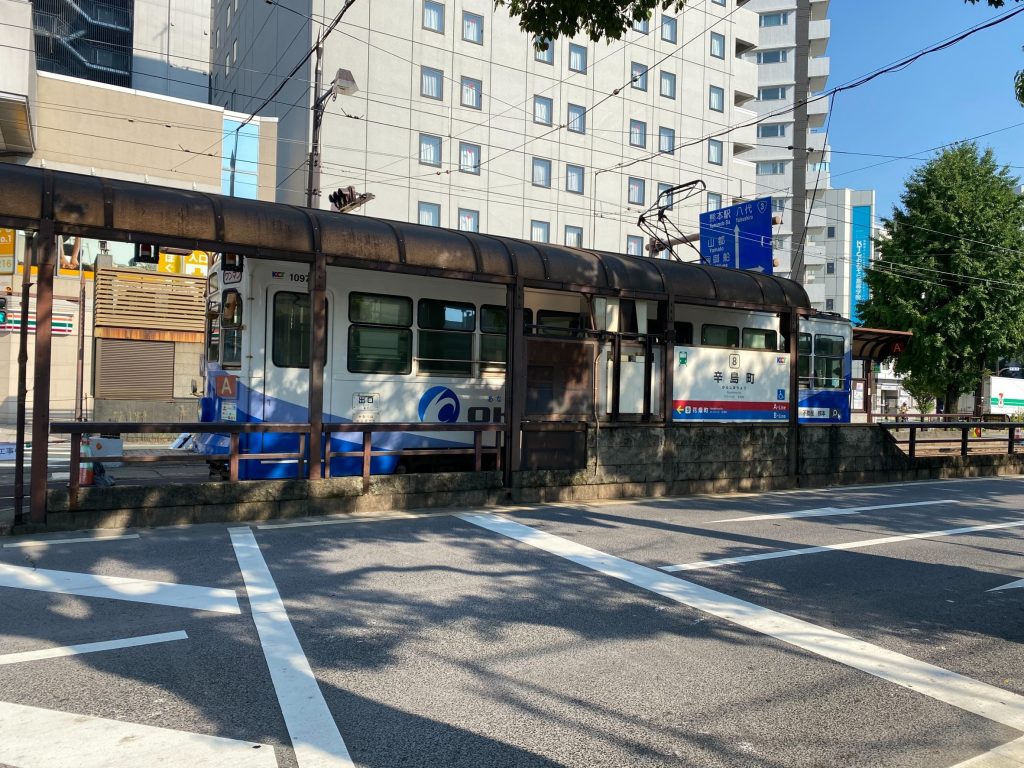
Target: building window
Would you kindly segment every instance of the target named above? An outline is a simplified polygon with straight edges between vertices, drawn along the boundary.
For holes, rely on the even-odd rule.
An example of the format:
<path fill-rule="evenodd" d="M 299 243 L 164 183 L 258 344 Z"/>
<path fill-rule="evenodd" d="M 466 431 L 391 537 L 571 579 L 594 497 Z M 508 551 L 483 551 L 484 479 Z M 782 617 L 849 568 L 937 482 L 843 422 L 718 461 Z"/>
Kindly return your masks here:
<path fill-rule="evenodd" d="M 586 108 L 578 105 L 568 104 L 568 118 L 567 127 L 569 131 L 584 134 L 586 131 Z"/>
<path fill-rule="evenodd" d="M 777 213 L 781 214 L 785 212 L 787 205 L 788 198 L 776 197 L 772 197 L 772 207 L 773 213 Z"/>
<path fill-rule="evenodd" d="M 461 105 L 476 109 L 482 109 L 482 81 L 480 80 L 467 77 L 463 77 L 461 83 Z"/>
<path fill-rule="evenodd" d="M 420 154 L 419 160 L 420 164 L 440 167 L 441 163 L 442 137 L 425 134 L 419 134 Z"/>
<path fill-rule="evenodd" d="M 836 226 L 827 226 L 827 237 L 833 240 L 836 236 Z"/>
<path fill-rule="evenodd" d="M 759 19 L 759 27 L 774 27 L 788 25 L 789 12 L 784 11 L 782 12 L 778 12 L 762 14 Z"/>
<path fill-rule="evenodd" d="M 713 3 L 722 6 L 726 6 L 726 0 L 712 0 Z"/>
<path fill-rule="evenodd" d="M 569 70 L 576 72 L 585 73 L 587 70 L 587 51 L 586 47 L 571 43 L 569 47 Z"/>
<path fill-rule="evenodd" d="M 440 223 L 441 208 L 440 204 L 423 202 L 419 202 L 418 207 L 418 223 L 423 225 L 439 227 Z"/>
<path fill-rule="evenodd" d="M 582 227 L 566 225 L 565 228 L 565 245 L 570 247 L 583 248 L 583 231 Z"/>
<path fill-rule="evenodd" d="M 724 35 L 715 32 L 711 32 L 710 37 L 710 55 L 715 58 L 721 59 L 725 59 L 725 39 Z"/>
<path fill-rule="evenodd" d="M 421 96 L 439 100 L 443 98 L 443 84 L 444 76 L 443 71 L 421 65 Z"/>
<path fill-rule="evenodd" d="M 826 274 L 830 275 L 834 275 L 836 271 L 835 266 L 836 268 L 835 262 L 830 261 L 826 263 Z"/>
<path fill-rule="evenodd" d="M 662 40 L 674 44 L 677 42 L 677 20 L 672 17 L 662 15 L 661 36 Z"/>
<path fill-rule="evenodd" d="M 532 163 L 532 185 L 548 188 L 551 186 L 551 161 L 547 159 L 537 158 L 533 158 Z"/>
<path fill-rule="evenodd" d="M 531 240 L 538 242 L 546 243 L 550 242 L 550 227 L 549 222 L 536 220 L 531 220 Z"/>
<path fill-rule="evenodd" d="M 476 328 L 476 308 L 474 304 L 432 299 L 419 299 L 417 310 L 418 332 L 418 369 L 422 373 L 470 375 L 472 371 L 474 332 Z"/>
<path fill-rule="evenodd" d="M 657 202 L 660 207 L 671 211 L 674 207 L 674 195 L 672 194 L 663 195 L 667 190 L 671 189 L 672 185 L 667 183 L 658 183 L 657 189 L 658 193 L 658 197 Z"/>
<path fill-rule="evenodd" d="M 458 212 L 458 228 L 460 231 L 479 232 L 479 211 L 475 210 L 460 208 Z"/>
<path fill-rule="evenodd" d="M 633 30 L 645 35 L 649 33 L 649 19 L 644 18 L 642 19 L 634 19 L 632 26 Z"/>
<path fill-rule="evenodd" d="M 234 39 L 232 45 L 232 62 L 237 64 L 237 39 Z"/>
<path fill-rule="evenodd" d="M 762 138 L 782 138 L 786 136 L 786 123 L 763 123 L 758 125 L 757 137 Z"/>
<path fill-rule="evenodd" d="M 553 102 L 551 98 L 535 95 L 534 98 L 534 122 L 544 125 L 552 125 Z"/>
<path fill-rule="evenodd" d="M 464 142 L 460 142 L 459 149 L 459 169 L 461 172 L 480 175 L 481 153 L 481 149 L 479 145 Z"/>
<path fill-rule="evenodd" d="M 646 148 L 646 123 L 643 121 L 631 119 L 629 130 L 629 142 L 631 146 L 642 148 Z"/>
<path fill-rule="evenodd" d="M 720 87 L 711 85 L 709 88 L 709 109 L 718 112 L 724 112 L 724 89 Z"/>
<path fill-rule="evenodd" d="M 707 211 L 716 210 L 722 208 L 722 197 L 720 193 L 707 192 Z"/>
<path fill-rule="evenodd" d="M 722 141 L 715 139 L 708 139 L 708 163 L 716 165 L 723 165 L 723 146 Z"/>
<path fill-rule="evenodd" d="M 756 175 L 777 175 L 785 173 L 786 169 L 786 161 L 762 161 L 756 163 Z"/>
<path fill-rule="evenodd" d="M 644 64 L 636 62 L 631 62 L 631 84 L 634 89 L 645 91 L 647 90 L 647 73 L 648 69 Z"/>
<path fill-rule="evenodd" d="M 407 374 L 411 372 L 412 356 L 412 300 L 406 297 L 352 292 L 349 298 L 348 371 L 355 373 L 374 373 Z M 304 346 L 308 361 L 308 341 Z"/>
<path fill-rule="evenodd" d="M 758 64 L 764 64 L 785 63 L 788 59 L 788 49 L 774 49 L 772 50 L 758 51 L 756 60 Z"/>
<path fill-rule="evenodd" d="M 534 51 L 535 61 L 553 65 L 554 61 L 554 45 L 553 41 L 549 39 L 541 40 L 535 38 L 534 43 Z"/>
<path fill-rule="evenodd" d="M 641 205 L 645 204 L 645 180 L 640 178 L 633 177 L 629 177 L 627 186 L 628 194 L 628 204 Z"/>
<path fill-rule="evenodd" d="M 431 0 L 424 0 L 423 7 L 422 25 L 424 29 L 444 34 L 444 5 L 438 2 Z"/>
<path fill-rule="evenodd" d="M 834 311 L 834 299 L 830 298 L 825 298 L 825 311 Z"/>
<path fill-rule="evenodd" d="M 675 154 L 675 130 L 667 127 L 659 127 L 659 152 L 667 154 Z"/>
<path fill-rule="evenodd" d="M 774 86 L 772 87 L 761 87 L 758 91 L 758 101 L 779 100 L 785 99 L 787 94 L 787 86 Z"/>
<path fill-rule="evenodd" d="M 644 241 L 642 236 L 637 236 L 632 235 L 627 236 L 626 251 L 627 255 L 636 256 L 643 256 L 644 250 Z"/>
<path fill-rule="evenodd" d="M 473 43 L 483 45 L 483 27 L 484 21 L 482 16 L 465 11 L 463 13 L 463 29 L 462 36 L 463 40 Z"/>
<path fill-rule="evenodd" d="M 585 170 L 583 166 L 566 164 L 566 191 L 580 194 L 584 194 L 584 182 Z"/>
<path fill-rule="evenodd" d="M 225 63 L 224 68 L 225 78 L 229 78 L 230 74 L 231 57 L 229 53 L 225 58 Z"/>
<path fill-rule="evenodd" d="M 660 95 L 667 98 L 676 99 L 676 74 L 662 71 L 660 74 Z"/>
<path fill-rule="evenodd" d="M 231 24 L 232 16 L 232 6 L 228 4 L 226 12 L 226 21 L 225 26 L 229 28 Z"/>

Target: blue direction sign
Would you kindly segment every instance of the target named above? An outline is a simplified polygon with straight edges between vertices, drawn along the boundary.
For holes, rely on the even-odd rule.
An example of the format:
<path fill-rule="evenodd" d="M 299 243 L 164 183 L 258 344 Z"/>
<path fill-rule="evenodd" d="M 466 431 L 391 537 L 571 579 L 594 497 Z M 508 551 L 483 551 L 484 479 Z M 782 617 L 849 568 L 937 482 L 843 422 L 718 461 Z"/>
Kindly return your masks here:
<path fill-rule="evenodd" d="M 706 262 L 716 266 L 755 271 L 769 274 L 773 274 L 772 228 L 772 201 L 767 197 L 700 214 L 701 254 Z"/>

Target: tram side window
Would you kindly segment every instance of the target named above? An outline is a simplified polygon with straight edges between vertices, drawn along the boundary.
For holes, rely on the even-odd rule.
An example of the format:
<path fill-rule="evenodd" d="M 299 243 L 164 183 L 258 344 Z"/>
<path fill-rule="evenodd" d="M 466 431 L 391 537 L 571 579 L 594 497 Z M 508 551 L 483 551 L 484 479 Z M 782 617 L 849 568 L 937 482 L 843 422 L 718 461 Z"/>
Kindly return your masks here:
<path fill-rule="evenodd" d="M 724 347 L 739 348 L 740 334 L 739 328 L 728 326 L 709 324 L 702 325 L 701 340 L 701 345 Z"/>
<path fill-rule="evenodd" d="M 693 345 L 693 325 L 689 322 L 682 322 L 678 321 L 674 322 L 675 340 L 675 344 L 680 345 Z"/>
<path fill-rule="evenodd" d="M 798 333 L 798 375 L 799 385 L 805 387 L 810 387 L 812 383 L 811 374 L 811 366 L 812 338 L 810 333 Z"/>
<path fill-rule="evenodd" d="M 745 349 L 778 351 L 778 335 L 774 330 L 750 328 L 743 328 L 742 335 L 742 347 Z"/>
<path fill-rule="evenodd" d="M 219 317 L 211 314 L 207 319 L 206 338 L 207 338 L 206 355 L 206 361 L 209 363 L 217 363 L 219 360 L 219 350 L 220 332 Z"/>
<path fill-rule="evenodd" d="M 220 321 L 222 364 L 225 368 L 232 367 L 239 367 L 241 363 L 243 304 L 238 290 L 225 290 L 222 296 L 222 305 L 223 309 Z"/>
<path fill-rule="evenodd" d="M 839 389 L 843 387 L 843 364 L 844 342 L 843 337 L 817 334 L 814 341 L 815 351 L 814 361 L 815 365 L 815 377 L 818 388 Z"/>
<path fill-rule="evenodd" d="M 538 334 L 545 336 L 564 338 L 577 338 L 581 335 L 577 332 L 585 327 L 583 319 L 579 313 L 553 310 L 538 310 L 537 315 Z"/>
<path fill-rule="evenodd" d="M 504 372 L 506 365 L 508 320 L 506 307 L 496 305 L 482 305 L 480 309 L 480 327 L 481 335 L 480 350 L 481 372 Z"/>
<path fill-rule="evenodd" d="M 418 345 L 418 370 L 425 373 L 468 376 L 472 374 L 473 348 L 473 334 L 476 328 L 476 307 L 472 304 L 442 300 L 422 299 L 418 303 L 419 340 Z"/>
<path fill-rule="evenodd" d="M 411 373 L 412 353 L 412 299 L 405 297 L 352 292 L 349 297 L 348 371 L 355 373 L 373 373 L 406 374 Z"/>
<path fill-rule="evenodd" d="M 310 295 L 288 292 L 280 292 L 274 295 L 273 310 L 272 349 L 272 361 L 275 366 L 281 368 L 309 368 L 311 313 Z"/>

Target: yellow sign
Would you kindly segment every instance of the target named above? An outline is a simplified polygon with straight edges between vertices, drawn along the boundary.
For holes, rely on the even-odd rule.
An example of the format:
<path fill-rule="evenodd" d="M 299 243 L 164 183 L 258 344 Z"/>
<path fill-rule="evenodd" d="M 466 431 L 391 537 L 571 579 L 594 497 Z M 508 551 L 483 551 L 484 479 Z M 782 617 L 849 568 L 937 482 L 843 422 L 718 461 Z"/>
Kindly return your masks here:
<path fill-rule="evenodd" d="M 0 228 L 0 274 L 14 274 L 15 270 L 15 229 Z"/>
<path fill-rule="evenodd" d="M 208 273 L 209 257 L 208 253 L 203 251 L 194 251 L 184 257 L 184 274 L 191 275 L 201 276 L 205 277 Z"/>
<path fill-rule="evenodd" d="M 170 254 L 161 252 L 159 255 L 158 272 L 178 274 L 181 272 L 181 255 L 175 254 Z"/>

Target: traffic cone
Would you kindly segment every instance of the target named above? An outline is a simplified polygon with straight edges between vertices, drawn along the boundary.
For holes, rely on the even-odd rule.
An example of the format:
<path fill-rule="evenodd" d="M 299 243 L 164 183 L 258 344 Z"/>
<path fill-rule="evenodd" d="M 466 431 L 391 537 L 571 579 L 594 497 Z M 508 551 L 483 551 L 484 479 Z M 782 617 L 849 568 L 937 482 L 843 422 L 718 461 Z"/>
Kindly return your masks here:
<path fill-rule="evenodd" d="M 81 441 L 79 479 L 79 486 L 92 486 L 94 481 L 93 465 L 89 440 L 83 437 Z"/>

